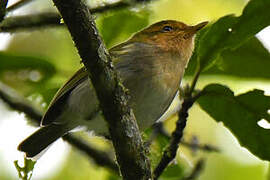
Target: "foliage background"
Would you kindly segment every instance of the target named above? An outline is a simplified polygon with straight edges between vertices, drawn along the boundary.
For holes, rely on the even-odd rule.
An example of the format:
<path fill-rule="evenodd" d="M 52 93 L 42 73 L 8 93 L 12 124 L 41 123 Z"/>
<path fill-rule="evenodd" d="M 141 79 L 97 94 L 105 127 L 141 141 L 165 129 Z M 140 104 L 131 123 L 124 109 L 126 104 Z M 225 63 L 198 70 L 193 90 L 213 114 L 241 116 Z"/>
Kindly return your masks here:
<path fill-rule="evenodd" d="M 18 32 L 10 34 L 11 40 L 0 54 L 0 81 L 12 87 L 37 105 L 45 109 L 56 91 L 81 65 L 75 48 L 66 29 L 62 27 L 52 27 L 29 31 Z M 240 146 L 236 138 L 222 124 L 216 122 L 196 105 L 191 108 L 188 124 L 185 133 L 184 139 L 189 142 L 195 135 L 201 144 L 209 144 L 217 147 L 222 151 L 218 153 L 210 153 L 199 151 L 195 153 L 188 148 L 184 147 L 178 153 L 177 160 L 181 164 L 174 172 L 181 176 L 190 172 L 197 160 L 204 156 L 206 164 L 198 180 L 237 180 L 241 179 L 250 180 L 268 180 L 268 162 L 259 159 L 253 155 L 246 149 Z M 246 0 L 158 0 L 150 3 L 123 10 L 109 12 L 95 15 L 100 32 L 108 48 L 125 40 L 133 33 L 154 22 L 165 19 L 173 19 L 180 20 L 188 24 L 194 24 L 207 20 L 213 21 L 227 14 L 232 14 L 240 15 L 247 2 Z M 62 142 L 57 142 L 38 162 L 34 171 L 33 179 L 110 179 L 117 178 L 104 168 L 97 166 L 82 154 Z M 0 133 L 1 137 L 0 144 L 0 180 L 18 179 L 13 161 L 22 157 L 16 150 L 16 145 L 34 130 L 27 125 L 24 116 L 7 108 L 4 103 L 0 103 L 1 118 L 0 123 Z M 212 82 L 226 84 L 237 94 L 256 88 L 263 89 L 270 94 L 269 74 L 265 73 L 257 77 L 239 76 L 235 73 L 227 74 L 217 73 L 210 70 L 199 79 L 198 88 L 202 88 Z M 37 0 L 10 15 L 36 13 L 46 11 L 55 11 L 51 1 Z M 253 62 L 252 55 L 243 56 L 252 50 L 257 52 L 257 57 L 269 60 L 269 53 L 259 42 L 258 45 L 234 52 L 241 57 L 233 56 L 236 60 L 245 58 Z M 99 148 L 107 150 L 111 149 L 110 143 L 98 137 L 89 138 L 90 143 Z M 176 117 L 172 117 L 164 123 L 168 132 L 173 130 Z M 154 144 L 155 151 L 152 160 L 155 161 L 159 155 L 160 147 Z M 173 180 L 178 178 L 173 177 L 169 175 L 161 177 L 163 179 Z M 184 82 L 189 82 L 191 74 L 188 70 Z M 91 1 L 91 6 L 98 5 L 102 1 Z M 269 66 L 266 61 L 265 70 Z M 86 133 L 80 133 L 84 138 Z M 228 52 L 228 58 L 232 58 Z M 263 71 L 259 68 L 258 72 Z"/>

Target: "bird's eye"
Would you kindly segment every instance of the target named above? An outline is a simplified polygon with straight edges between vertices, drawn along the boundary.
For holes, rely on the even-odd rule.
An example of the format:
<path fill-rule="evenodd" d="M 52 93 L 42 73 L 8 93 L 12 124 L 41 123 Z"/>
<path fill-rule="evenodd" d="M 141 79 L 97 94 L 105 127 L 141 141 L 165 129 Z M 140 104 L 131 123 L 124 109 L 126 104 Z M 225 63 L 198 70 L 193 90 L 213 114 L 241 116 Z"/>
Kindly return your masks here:
<path fill-rule="evenodd" d="M 170 26 L 164 26 L 162 30 L 164 32 L 169 32 L 173 30 L 174 29 Z"/>

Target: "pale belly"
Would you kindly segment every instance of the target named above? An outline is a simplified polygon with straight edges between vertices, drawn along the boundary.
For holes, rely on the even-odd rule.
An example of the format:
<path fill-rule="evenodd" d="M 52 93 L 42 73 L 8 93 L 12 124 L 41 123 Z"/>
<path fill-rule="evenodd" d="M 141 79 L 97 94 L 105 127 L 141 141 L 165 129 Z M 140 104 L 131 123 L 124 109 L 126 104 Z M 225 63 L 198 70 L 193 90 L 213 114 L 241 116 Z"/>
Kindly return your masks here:
<path fill-rule="evenodd" d="M 141 80 L 138 80 L 138 82 L 130 81 L 128 82 L 135 82 L 133 83 L 128 83 L 124 86 L 130 89 L 132 107 L 137 120 L 137 122 L 141 130 L 145 130 L 144 129 L 149 127 L 155 123 L 165 112 L 168 108 L 172 101 L 177 91 L 170 88 L 165 88 L 158 83 L 158 79 L 160 77 L 155 77 L 156 79 L 149 80 L 145 81 Z"/>
<path fill-rule="evenodd" d="M 153 81 L 142 81 L 138 82 L 134 81 L 128 81 L 134 83 L 123 84 L 130 89 L 131 101 L 131 105 L 134 111 L 135 116 L 137 120 L 138 125 L 141 131 L 149 127 L 155 123 L 162 115 L 166 110 L 170 104 L 173 99 L 175 92 L 171 92 L 170 89 L 165 90 L 156 86 Z M 77 117 L 78 124 L 87 126 L 88 129 L 93 131 L 98 134 L 108 134 L 107 124 L 104 119 L 100 110 L 98 112 L 98 100 L 96 94 L 93 89 L 90 88 L 90 81 L 91 80 L 87 79 L 75 88 L 71 93 L 68 102 L 68 113 L 66 116 L 72 115 Z"/>

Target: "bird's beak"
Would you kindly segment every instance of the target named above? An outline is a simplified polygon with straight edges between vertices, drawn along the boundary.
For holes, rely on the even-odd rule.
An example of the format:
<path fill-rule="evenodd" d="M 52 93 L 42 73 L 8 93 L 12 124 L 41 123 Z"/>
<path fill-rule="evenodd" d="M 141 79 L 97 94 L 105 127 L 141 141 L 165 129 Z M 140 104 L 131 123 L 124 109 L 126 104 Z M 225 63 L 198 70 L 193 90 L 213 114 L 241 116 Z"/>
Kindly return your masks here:
<path fill-rule="evenodd" d="M 202 22 L 194 26 L 191 26 L 191 28 L 195 33 L 201 29 L 208 24 L 208 21 L 204 21 L 206 22 Z"/>
<path fill-rule="evenodd" d="M 194 36 L 198 31 L 208 24 L 208 21 L 204 21 L 206 22 L 202 22 L 196 25 L 192 26 L 189 27 L 186 31 L 186 33 L 184 37 L 187 38 Z"/>

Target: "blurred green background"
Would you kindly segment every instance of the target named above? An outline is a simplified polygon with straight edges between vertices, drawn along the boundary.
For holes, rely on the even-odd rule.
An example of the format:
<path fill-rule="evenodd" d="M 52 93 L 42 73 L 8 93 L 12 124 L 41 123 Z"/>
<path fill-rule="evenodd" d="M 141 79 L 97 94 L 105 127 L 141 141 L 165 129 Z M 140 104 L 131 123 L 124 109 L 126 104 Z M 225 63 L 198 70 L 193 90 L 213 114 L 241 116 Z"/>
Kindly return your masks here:
<path fill-rule="evenodd" d="M 44 27 L 36 30 L 15 32 L 9 35 L 10 40 L 0 53 L 0 81 L 13 88 L 33 102 L 33 104 L 45 109 L 56 91 L 81 65 L 75 48 L 67 30 L 63 27 Z M 197 161 L 203 157 L 206 161 L 205 166 L 197 180 L 270 180 L 268 173 L 268 162 L 259 159 L 253 155 L 246 149 L 240 146 L 236 138 L 221 123 L 217 123 L 196 105 L 192 107 L 184 137 L 185 141 L 191 141 L 195 135 L 200 144 L 208 144 L 219 148 L 221 152 L 204 152 L 199 150 L 195 152 L 183 145 L 177 156 L 177 160 L 180 164 L 177 170 L 179 177 L 165 176 L 160 179 L 167 180 L 176 180 L 191 172 Z M 156 0 L 149 3 L 145 3 L 129 8 L 106 12 L 101 14 L 95 14 L 96 21 L 100 32 L 108 48 L 116 44 L 124 41 L 135 32 L 152 23 L 166 19 L 173 19 L 182 21 L 188 24 L 194 24 L 206 20 L 213 21 L 227 14 L 234 14 L 239 15 L 246 4 L 247 0 Z M 67 180 L 82 179 L 94 180 L 98 179 L 113 180 L 118 178 L 106 169 L 98 166 L 87 157 L 63 142 L 57 142 L 48 151 L 37 164 L 34 170 L 33 179 Z M 16 152 L 16 145 L 34 130 L 26 123 L 25 116 L 13 111 L 0 100 L 0 132 L 1 137 L 0 144 L 0 180 L 18 179 L 13 161 L 17 159 L 21 159 L 23 155 Z M 218 82 L 229 85 L 237 94 L 256 88 L 262 89 L 270 94 L 270 85 L 268 79 L 251 79 L 217 75 L 203 75 L 197 84 L 199 89 L 212 82 Z M 56 11 L 51 1 L 36 0 L 9 15 L 26 14 L 42 12 L 52 12 Z M 86 137 L 86 133 L 80 133 L 83 137 L 88 138 L 89 143 L 103 150 L 109 151 L 113 148 L 109 142 L 99 137 Z M 153 143 L 152 160 L 155 164 L 162 148 Z M 165 123 L 165 128 L 169 131 L 173 131 L 176 117 L 171 117 Z M 106 1 L 87 1 L 90 6 L 99 6 Z M 183 83 L 189 82 L 191 76 L 186 76 Z M 7 35 L 1 34 L 0 38 Z"/>

